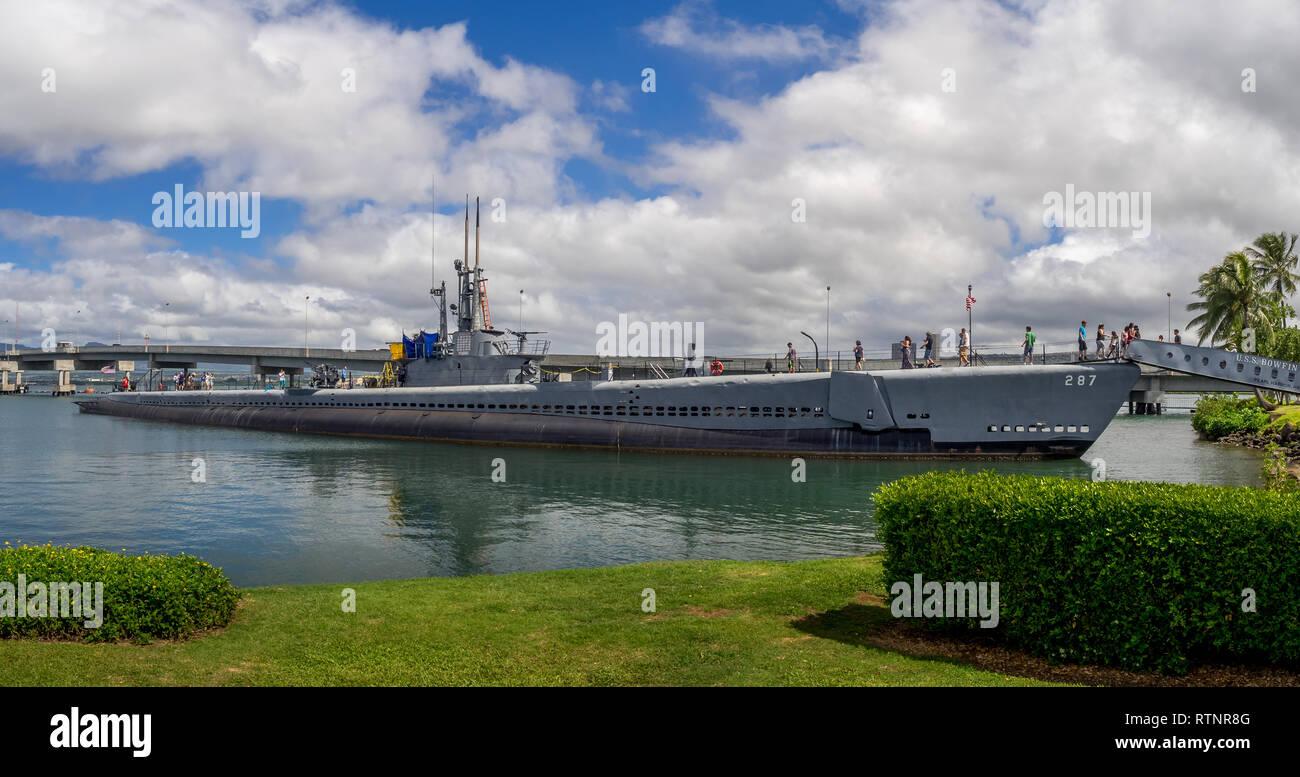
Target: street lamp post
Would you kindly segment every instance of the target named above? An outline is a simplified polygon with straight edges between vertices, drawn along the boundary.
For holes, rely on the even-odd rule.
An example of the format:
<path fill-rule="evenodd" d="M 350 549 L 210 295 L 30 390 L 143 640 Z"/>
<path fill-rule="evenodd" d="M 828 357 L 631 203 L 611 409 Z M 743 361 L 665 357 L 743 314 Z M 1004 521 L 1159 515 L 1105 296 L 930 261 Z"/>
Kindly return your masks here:
<path fill-rule="evenodd" d="M 19 304 L 15 301 L 15 318 L 13 319 L 14 327 L 14 334 L 12 351 L 16 354 L 18 350 L 17 348 L 19 333 L 19 315 L 20 309 Z M 6 319 L 5 324 L 9 323 L 9 319 Z M 7 346 L 6 348 L 7 352 L 9 350 Z"/>
<path fill-rule="evenodd" d="M 1167 292 L 1167 319 L 1166 342 L 1172 342 L 1172 330 L 1171 326 L 1172 310 L 1172 299 L 1171 292 Z"/>
<path fill-rule="evenodd" d="M 826 332 L 824 344 L 827 346 L 828 360 L 828 372 L 831 371 L 829 340 L 829 327 L 830 305 L 830 295 L 831 289 L 830 285 L 826 285 L 827 298 L 826 321 Z"/>
<path fill-rule="evenodd" d="M 814 338 L 806 332 L 802 331 L 800 333 L 809 339 L 814 345 L 815 353 L 814 362 L 816 371 L 819 371 L 819 353 L 818 346 Z"/>
<path fill-rule="evenodd" d="M 310 297 L 308 294 L 305 298 L 304 313 L 304 344 L 305 358 L 310 358 L 308 342 L 308 314 Z"/>

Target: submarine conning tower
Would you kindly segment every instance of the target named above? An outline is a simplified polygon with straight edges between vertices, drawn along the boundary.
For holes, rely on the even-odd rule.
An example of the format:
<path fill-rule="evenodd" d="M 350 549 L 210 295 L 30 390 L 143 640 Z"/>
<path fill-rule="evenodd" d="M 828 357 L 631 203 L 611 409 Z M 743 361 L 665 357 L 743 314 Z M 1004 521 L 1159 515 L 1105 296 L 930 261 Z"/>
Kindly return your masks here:
<path fill-rule="evenodd" d="M 545 332 L 515 332 L 493 328 L 487 296 L 487 283 L 481 261 L 480 244 L 481 221 L 478 197 L 475 201 L 474 262 L 469 261 L 469 203 L 466 195 L 465 211 L 464 254 L 454 262 L 458 285 L 457 302 L 448 305 L 446 281 L 429 289 L 439 312 L 439 332 L 434 336 L 422 331 L 414 340 L 403 335 L 404 357 L 400 361 L 405 370 L 405 386 L 467 385 L 535 382 L 541 377 L 540 365 L 550 347 L 549 340 L 529 339 L 527 335 Z M 456 322 L 456 331 L 448 333 L 448 307 Z"/>

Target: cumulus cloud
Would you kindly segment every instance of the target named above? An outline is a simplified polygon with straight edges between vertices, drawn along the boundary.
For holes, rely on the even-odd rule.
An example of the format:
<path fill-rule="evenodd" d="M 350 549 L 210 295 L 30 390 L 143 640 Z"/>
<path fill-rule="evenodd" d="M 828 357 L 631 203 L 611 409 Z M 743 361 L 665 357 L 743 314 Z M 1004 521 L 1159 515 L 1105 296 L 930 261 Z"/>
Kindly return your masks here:
<path fill-rule="evenodd" d="M 465 22 L 418 30 L 400 30 L 329 3 L 202 3 L 171 0 L 108 1 L 89 5 L 69 0 L 9 7 L 0 59 L 0 152 L 58 174 L 100 180 L 149 172 L 192 158 L 202 166 L 206 189 L 255 189 L 266 197 L 294 199 L 327 211 L 359 199 L 402 205 L 425 200 L 432 172 L 462 189 L 484 174 L 516 184 L 516 197 L 549 200 L 556 196 L 560 158 L 599 152 L 591 127 L 576 111 L 579 88 L 567 76 L 511 59 L 499 65 L 484 60 L 469 41 Z M 483 149 L 460 127 L 474 123 L 489 144 Z"/>

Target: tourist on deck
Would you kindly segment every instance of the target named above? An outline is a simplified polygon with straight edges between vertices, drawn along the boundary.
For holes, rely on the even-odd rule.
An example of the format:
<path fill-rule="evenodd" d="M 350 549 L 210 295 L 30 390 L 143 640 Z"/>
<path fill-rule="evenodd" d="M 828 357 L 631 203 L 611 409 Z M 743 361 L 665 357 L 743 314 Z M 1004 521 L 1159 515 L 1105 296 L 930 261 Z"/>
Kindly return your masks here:
<path fill-rule="evenodd" d="M 925 367 L 930 368 L 940 366 L 933 361 L 934 340 L 934 336 L 932 332 L 927 332 L 925 341 L 923 342 L 924 362 Z"/>
<path fill-rule="evenodd" d="M 1082 321 L 1077 334 L 1078 361 L 1082 362 L 1087 360 L 1087 321 Z"/>
<path fill-rule="evenodd" d="M 1110 335 L 1108 355 L 1109 358 L 1118 358 L 1120 349 L 1119 342 L 1119 334 L 1116 330 L 1112 330 Z"/>
<path fill-rule="evenodd" d="M 909 336 L 905 336 L 900 344 L 901 354 L 901 369 L 910 369 L 915 368 L 912 359 L 912 342 Z"/>
<path fill-rule="evenodd" d="M 864 356 L 864 350 L 861 341 L 857 340 L 854 350 L 855 366 L 855 370 L 859 371 L 863 370 Z"/>
<path fill-rule="evenodd" d="M 1105 325 L 1103 323 L 1098 325 L 1096 336 L 1096 356 L 1099 360 L 1105 358 L 1106 340 Z"/>
<path fill-rule="evenodd" d="M 1032 327 L 1027 325 L 1025 328 L 1025 335 L 1022 344 L 1022 364 L 1032 365 L 1034 357 L 1034 349 L 1036 341 L 1036 334 L 1032 332 Z"/>
<path fill-rule="evenodd" d="M 341 386 L 346 389 L 351 389 L 349 369 L 345 364 L 340 372 L 340 378 Z"/>
<path fill-rule="evenodd" d="M 278 373 L 278 378 L 279 386 L 282 390 L 287 387 L 287 376 L 286 372 L 281 368 Z"/>
<path fill-rule="evenodd" d="M 1173 340 L 1174 344 L 1181 344 L 1182 340 L 1181 339 L 1180 331 L 1178 329 L 1174 329 Z"/>
<path fill-rule="evenodd" d="M 970 357 L 970 338 L 966 328 L 961 328 L 959 335 L 959 345 L 958 349 L 959 355 L 959 366 L 971 366 Z"/>
<path fill-rule="evenodd" d="M 786 356 L 787 364 L 787 372 L 792 373 L 796 371 L 797 361 L 797 352 L 792 343 L 788 341 L 787 345 L 788 349 Z"/>

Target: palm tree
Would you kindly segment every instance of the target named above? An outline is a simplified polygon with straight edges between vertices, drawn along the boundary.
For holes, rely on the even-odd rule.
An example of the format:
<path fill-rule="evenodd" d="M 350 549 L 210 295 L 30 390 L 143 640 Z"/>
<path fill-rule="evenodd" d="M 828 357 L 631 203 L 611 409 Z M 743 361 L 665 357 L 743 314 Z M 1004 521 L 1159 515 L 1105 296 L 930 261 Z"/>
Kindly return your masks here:
<path fill-rule="evenodd" d="M 1284 312 L 1286 300 L 1296 292 L 1296 281 L 1300 279 L 1300 275 L 1296 271 L 1300 258 L 1296 253 L 1297 235 L 1280 232 L 1260 234 L 1251 247 L 1245 248 L 1243 252 L 1250 260 L 1253 268 L 1260 277 L 1262 285 L 1276 295 Z M 1281 321 L 1282 328 L 1286 327 L 1285 311 Z"/>
<path fill-rule="evenodd" d="M 1261 287 L 1261 277 L 1243 250 L 1227 254 L 1221 263 L 1200 276 L 1199 287 L 1193 294 L 1202 299 L 1187 306 L 1188 311 L 1202 311 L 1189 322 L 1189 328 L 1197 329 L 1199 336 L 1198 345 L 1210 339 L 1211 345 L 1230 344 L 1241 350 L 1243 344 L 1242 332 L 1245 327 L 1252 327 L 1261 335 L 1272 331 L 1272 325 L 1264 313 L 1264 296 L 1270 293 Z"/>

